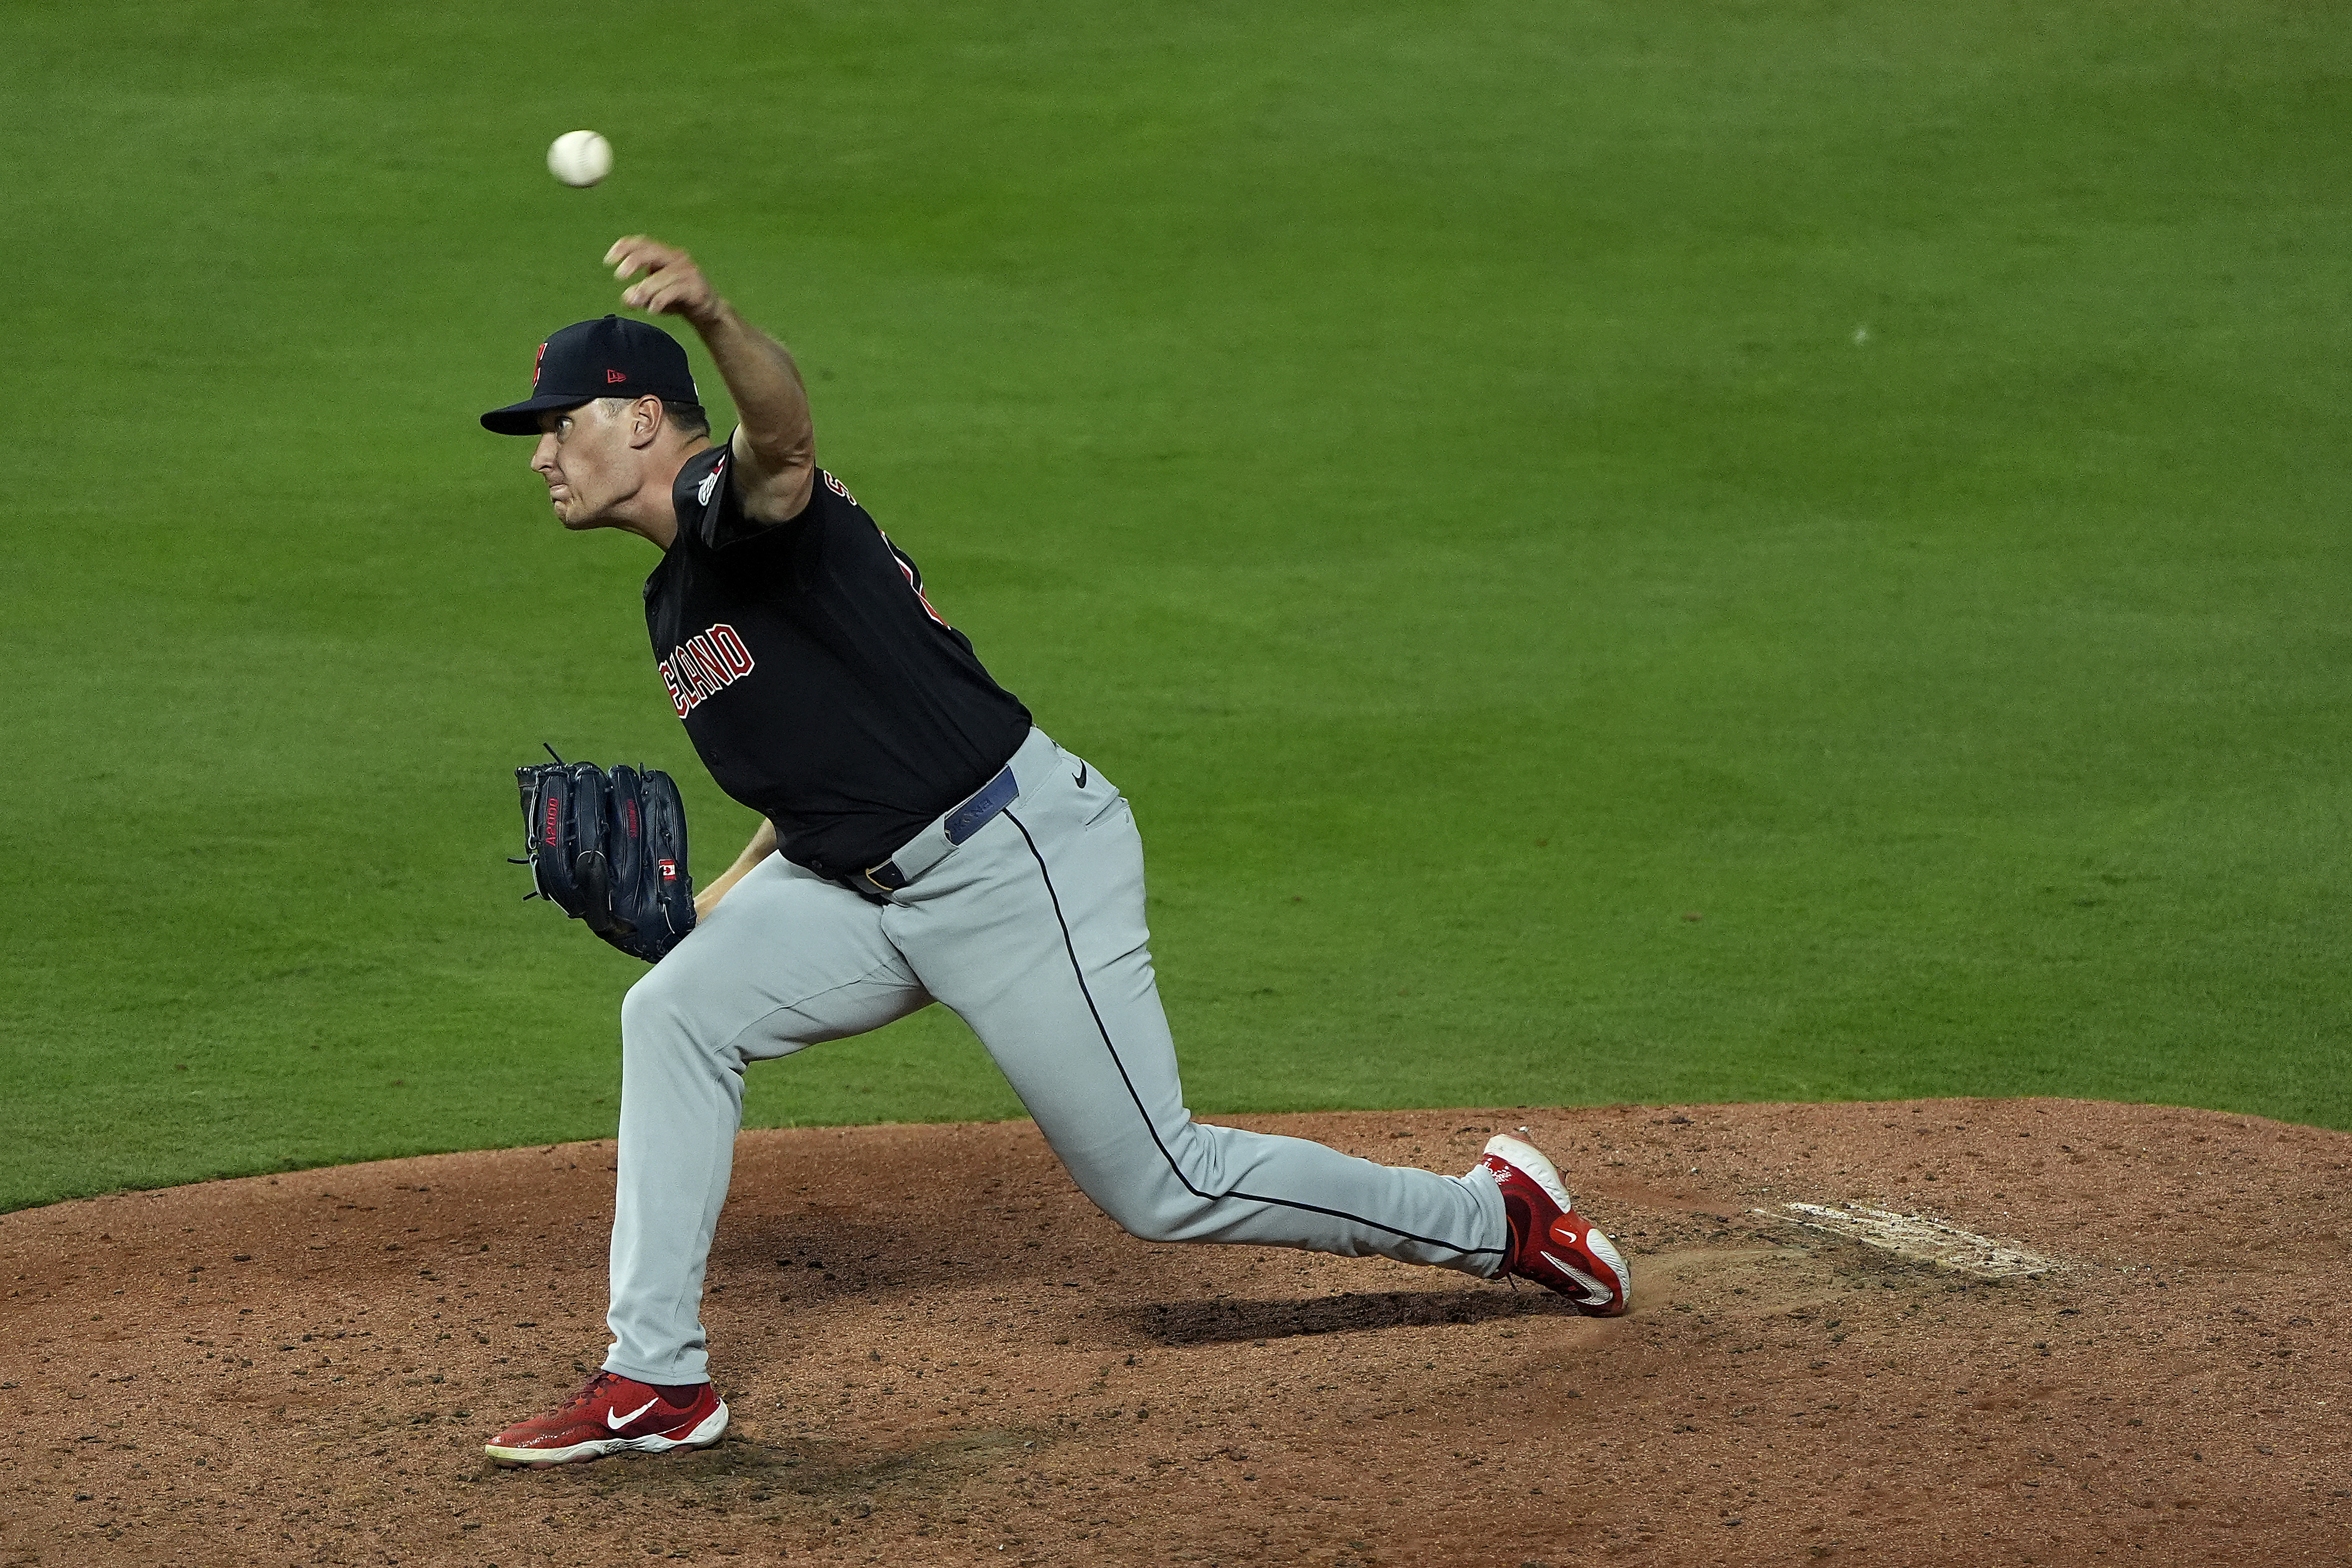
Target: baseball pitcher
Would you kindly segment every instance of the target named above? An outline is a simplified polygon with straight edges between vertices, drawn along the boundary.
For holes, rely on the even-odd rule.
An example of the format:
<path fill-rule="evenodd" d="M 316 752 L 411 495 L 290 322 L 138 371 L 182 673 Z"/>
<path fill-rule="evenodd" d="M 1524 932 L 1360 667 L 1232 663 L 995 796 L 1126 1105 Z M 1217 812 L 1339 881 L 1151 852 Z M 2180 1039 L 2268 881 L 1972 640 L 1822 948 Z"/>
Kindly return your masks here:
<path fill-rule="evenodd" d="M 614 1340 L 600 1372 L 561 1408 L 499 1432 L 486 1450 L 499 1463 L 534 1466 L 717 1442 L 729 1418 L 710 1383 L 699 1307 L 707 1256 L 727 1190 L 747 1066 L 882 1026 L 938 1000 L 970 1024 L 1084 1193 L 1129 1233 L 1151 1240 L 1290 1247 L 1533 1280 L 1601 1317 L 1625 1312 L 1631 1281 L 1624 1260 L 1572 1202 L 1550 1160 L 1521 1140 L 1498 1135 L 1465 1176 L 1381 1166 L 1310 1142 L 1197 1124 L 1186 1107 L 1148 945 L 1141 845 L 1128 802 L 1108 778 L 1047 736 L 929 599 L 921 571 L 818 459 L 808 398 L 790 353 L 738 316 L 684 250 L 634 235 L 610 249 L 626 308 L 680 318 L 700 336 L 741 421 L 724 444 L 713 444 L 683 348 L 651 323 L 613 315 L 563 328 L 540 346 L 530 396 L 480 416 L 488 430 L 532 439 L 530 463 L 564 528 L 628 530 L 660 552 L 643 593 L 652 651 L 678 719 L 718 785 L 764 820 L 740 857 L 693 901 L 690 928 L 627 993 L 608 1324 Z"/>

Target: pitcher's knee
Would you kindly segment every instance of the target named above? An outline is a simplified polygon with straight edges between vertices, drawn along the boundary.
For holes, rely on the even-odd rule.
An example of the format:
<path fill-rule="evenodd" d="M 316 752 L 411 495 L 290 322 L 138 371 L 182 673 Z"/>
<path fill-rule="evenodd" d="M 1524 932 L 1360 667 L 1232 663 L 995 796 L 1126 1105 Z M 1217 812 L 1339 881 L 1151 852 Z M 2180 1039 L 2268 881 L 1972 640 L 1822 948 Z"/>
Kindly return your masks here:
<path fill-rule="evenodd" d="M 697 1018 L 688 987 L 680 984 L 677 974 L 658 965 L 635 982 L 626 993 L 620 1009 L 625 1056 L 691 1044 Z"/>
<path fill-rule="evenodd" d="M 1108 1217 L 1136 1239 L 1157 1243 L 1181 1242 L 1200 1237 L 1216 1202 L 1213 1198 L 1193 1192 L 1171 1173 L 1157 1180 L 1119 1182 L 1114 1190 L 1090 1193 Z"/>

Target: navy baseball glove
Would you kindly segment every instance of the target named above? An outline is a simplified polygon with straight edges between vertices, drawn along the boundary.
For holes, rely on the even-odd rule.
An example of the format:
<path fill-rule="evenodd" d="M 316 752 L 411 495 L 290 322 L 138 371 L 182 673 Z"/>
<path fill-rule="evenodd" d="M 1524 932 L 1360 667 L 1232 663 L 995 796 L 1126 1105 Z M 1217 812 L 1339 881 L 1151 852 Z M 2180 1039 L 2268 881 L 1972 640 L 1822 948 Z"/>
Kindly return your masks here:
<path fill-rule="evenodd" d="M 527 860 L 535 882 L 535 893 L 565 911 L 609 944 L 648 963 L 656 963 L 692 930 L 696 919 L 683 804 L 671 779 L 664 772 L 615 766 L 608 775 L 592 763 L 552 762 L 516 769 L 526 828 Z"/>

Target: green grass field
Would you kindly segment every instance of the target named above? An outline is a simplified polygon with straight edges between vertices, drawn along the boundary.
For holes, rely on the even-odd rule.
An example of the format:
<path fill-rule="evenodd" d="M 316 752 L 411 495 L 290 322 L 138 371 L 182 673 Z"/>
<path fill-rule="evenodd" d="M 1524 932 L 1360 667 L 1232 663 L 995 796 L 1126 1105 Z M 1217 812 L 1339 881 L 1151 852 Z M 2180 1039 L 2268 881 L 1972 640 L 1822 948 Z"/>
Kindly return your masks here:
<path fill-rule="evenodd" d="M 2190 1103 L 2350 1127 L 2347 392 L 2352 390 L 2352 35 L 2330 7 L 2244 0 L 1213 5 L 38 5 L 0 3 L 0 216 L 17 250 L 6 327 L 17 480 L 3 501 L 5 745 L 19 825 L 0 885 L 21 918 L 0 971 L 0 1207 L 291 1165 L 608 1134 L 616 1111 L 618 996 L 640 968 L 520 896 L 511 768 L 540 745 L 678 774 L 708 878 L 751 830 L 694 762 L 646 651 L 635 585 L 656 558 L 635 539 L 562 537 L 516 443 L 473 422 L 523 390 L 539 338 L 614 305 L 603 247 L 635 229 L 689 244 L 745 312 L 795 345 L 816 398 L 821 455 L 925 568 L 940 607 L 1050 729 L 1129 790 L 1152 854 L 1155 947 L 1198 1110 L 2037 1092 Z M 939 1010 L 751 1074 L 753 1123 L 1011 1116 L 1019 1107 L 961 1025 Z M 578 124 L 613 137 L 620 168 L 584 193 L 546 177 L 544 144 Z"/>

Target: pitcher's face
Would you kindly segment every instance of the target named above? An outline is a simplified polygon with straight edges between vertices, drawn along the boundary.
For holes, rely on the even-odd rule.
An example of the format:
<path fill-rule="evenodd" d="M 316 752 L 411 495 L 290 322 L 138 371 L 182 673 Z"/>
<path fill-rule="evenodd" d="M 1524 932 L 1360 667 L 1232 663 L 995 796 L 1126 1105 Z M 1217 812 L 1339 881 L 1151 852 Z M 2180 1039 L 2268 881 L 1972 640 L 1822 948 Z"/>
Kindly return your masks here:
<path fill-rule="evenodd" d="M 626 410 L 616 416 L 604 402 L 590 402 L 571 409 L 542 412 L 538 417 L 541 433 L 530 465 L 547 482 L 551 507 L 559 521 L 569 529 L 593 528 L 606 521 L 615 505 L 634 495 L 638 487 L 637 454 L 629 437 L 630 423 Z"/>

